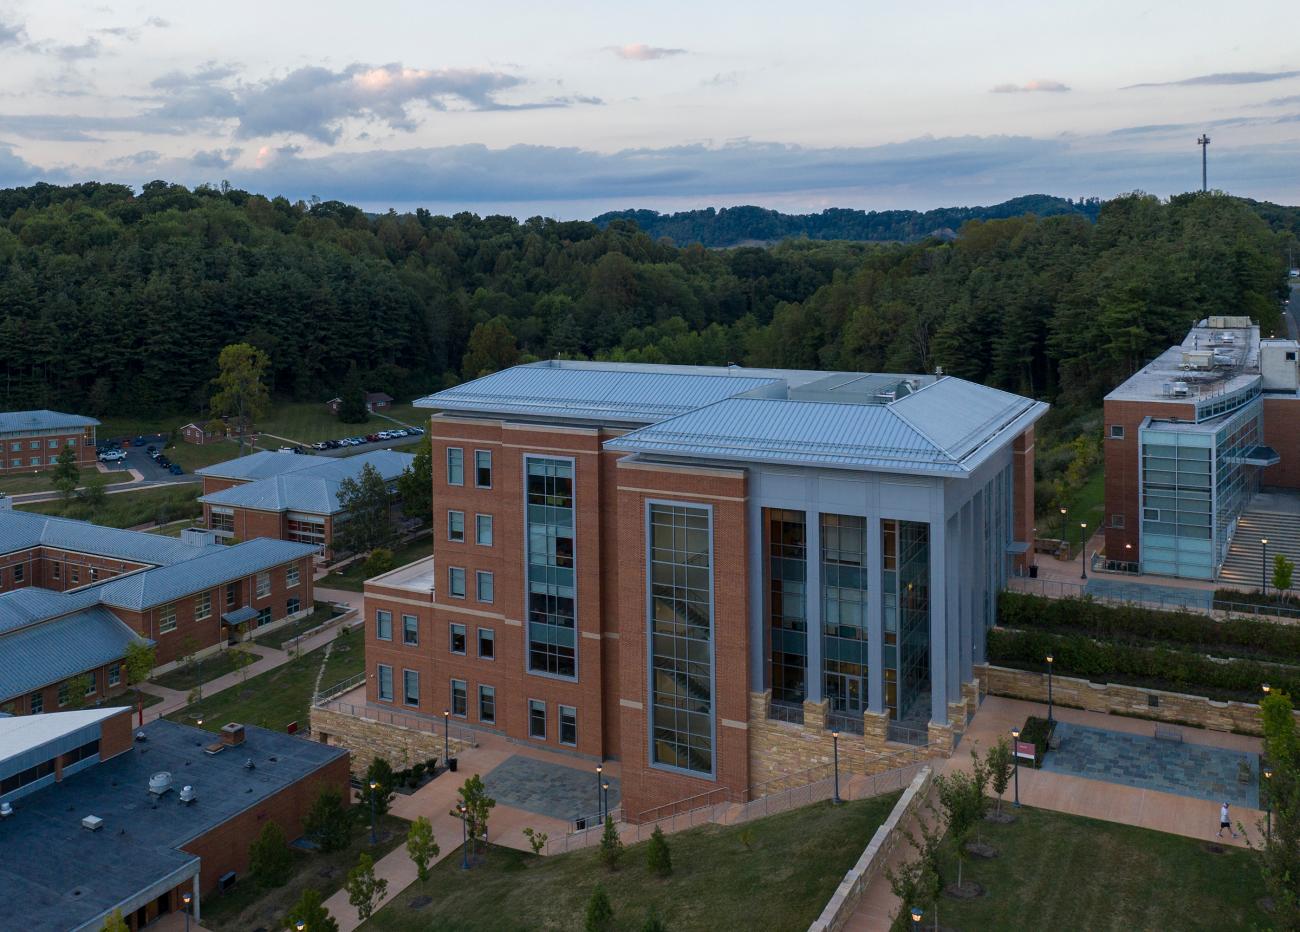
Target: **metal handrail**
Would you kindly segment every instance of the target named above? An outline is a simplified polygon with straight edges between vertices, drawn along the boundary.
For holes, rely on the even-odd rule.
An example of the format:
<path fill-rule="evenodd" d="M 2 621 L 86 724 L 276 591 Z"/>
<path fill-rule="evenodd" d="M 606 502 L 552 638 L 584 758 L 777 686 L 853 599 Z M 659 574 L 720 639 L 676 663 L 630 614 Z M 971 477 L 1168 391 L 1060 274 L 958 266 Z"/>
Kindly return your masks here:
<path fill-rule="evenodd" d="M 803 705 L 782 702 L 773 700 L 768 703 L 767 719 L 801 725 L 805 722 Z"/>
<path fill-rule="evenodd" d="M 317 706 L 329 699 L 347 692 L 363 684 L 366 680 L 366 673 L 362 671 L 313 695 L 312 705 Z"/>
<path fill-rule="evenodd" d="M 357 718 L 370 720 L 418 731 L 428 731 L 436 736 L 445 732 L 448 736 L 470 744 L 477 744 L 478 736 L 476 732 L 457 723 L 423 716 L 417 716 L 383 708 L 371 704 L 361 705 L 328 699 L 316 703 L 316 707 Z"/>
<path fill-rule="evenodd" d="M 1048 598 L 1084 598 L 1103 604 L 1127 606 L 1136 605 L 1164 611 L 1187 612 L 1211 615 L 1217 613 L 1300 620 L 1300 608 L 1288 606 L 1233 602 L 1216 598 L 1213 590 L 1188 588 L 1189 593 L 1208 595 L 1209 606 L 1179 599 L 1167 599 L 1163 597 L 1132 598 L 1085 591 L 1083 584 L 1064 580 L 1021 577 L 1009 578 L 1007 588 L 1011 591 Z"/>
<path fill-rule="evenodd" d="M 859 736 L 864 735 L 864 722 L 862 713 L 827 712 L 825 719 L 825 729 L 829 731 L 847 732 Z"/>

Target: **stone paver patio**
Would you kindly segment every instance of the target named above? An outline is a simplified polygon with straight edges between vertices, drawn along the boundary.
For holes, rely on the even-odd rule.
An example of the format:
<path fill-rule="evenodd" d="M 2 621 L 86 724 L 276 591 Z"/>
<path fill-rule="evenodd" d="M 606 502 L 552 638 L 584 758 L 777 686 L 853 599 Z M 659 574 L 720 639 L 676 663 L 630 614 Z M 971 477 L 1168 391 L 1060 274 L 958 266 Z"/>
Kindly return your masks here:
<path fill-rule="evenodd" d="M 586 772 L 567 766 L 517 754 L 510 757 L 490 771 L 484 778 L 486 790 L 499 804 L 511 806 L 529 812 L 569 821 L 582 817 L 596 817 L 598 812 L 595 767 Z M 620 785 L 617 777 L 607 776 L 605 782 L 609 782 L 608 804 L 611 811 L 617 808 L 620 798 Z"/>
<path fill-rule="evenodd" d="M 1108 730 L 1065 722 L 1057 722 L 1056 733 L 1060 740 L 1059 748 L 1046 754 L 1041 768 L 1045 771 L 1061 773 L 1213 801 L 1226 801 L 1235 806 L 1258 808 L 1259 759 L 1257 754 L 1196 744 L 1173 742 L 1143 735 Z M 1246 782 L 1239 781 L 1239 769 L 1243 761 L 1250 767 L 1250 779 Z"/>

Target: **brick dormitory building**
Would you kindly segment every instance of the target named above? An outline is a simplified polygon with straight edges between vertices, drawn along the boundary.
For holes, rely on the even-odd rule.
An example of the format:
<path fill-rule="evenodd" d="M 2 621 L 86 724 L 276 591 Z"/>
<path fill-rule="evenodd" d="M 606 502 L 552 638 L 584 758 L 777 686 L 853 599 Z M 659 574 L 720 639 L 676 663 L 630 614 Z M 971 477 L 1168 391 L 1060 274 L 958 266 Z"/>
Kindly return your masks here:
<path fill-rule="evenodd" d="M 312 546 L 262 538 L 224 547 L 204 532 L 178 539 L 0 508 L 0 712 L 19 714 L 50 712 L 72 704 L 92 704 L 124 690 L 127 685 L 122 663 L 128 643 L 141 638 L 154 644 L 158 669 L 163 671 L 192 650 L 202 653 L 220 649 L 241 631 L 283 623 L 310 611 L 313 605 Z M 70 681 L 89 674 L 91 686 L 82 697 L 69 696 Z"/>
<path fill-rule="evenodd" d="M 93 418 L 47 410 L 34 410 L 17 412 L 0 412 L 0 475 L 28 473 L 47 470 L 56 465 L 59 455 L 65 447 L 72 446 L 76 452 L 79 466 L 92 466 L 96 459 L 96 427 L 101 423 Z"/>
<path fill-rule="evenodd" d="M 440 731 L 444 709 L 456 724 L 596 761 L 618 759 L 627 817 L 719 789 L 739 800 L 756 784 L 830 759 L 832 729 L 844 733 L 840 753 L 857 761 L 924 744 L 932 754 L 951 750 L 978 698 L 972 668 L 984 660 L 984 633 L 995 621 L 997 592 L 1032 548 L 1034 425 L 1047 409 L 1043 403 L 949 377 L 544 361 L 517 367 L 426 397 L 434 465 L 432 557 L 367 582 L 365 596 L 367 668 L 363 717 L 384 709 Z"/>

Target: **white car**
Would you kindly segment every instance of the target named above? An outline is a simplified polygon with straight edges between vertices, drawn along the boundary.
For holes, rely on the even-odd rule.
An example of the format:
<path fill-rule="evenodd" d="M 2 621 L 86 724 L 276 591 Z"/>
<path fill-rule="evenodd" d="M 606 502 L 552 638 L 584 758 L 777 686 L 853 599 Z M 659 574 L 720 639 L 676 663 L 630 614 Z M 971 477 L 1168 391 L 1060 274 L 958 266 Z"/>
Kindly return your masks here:
<path fill-rule="evenodd" d="M 117 462 L 126 458 L 127 454 L 123 451 L 119 450 L 110 450 L 103 453 L 99 454 L 98 458 L 100 462 L 108 463 L 113 462 Z"/>

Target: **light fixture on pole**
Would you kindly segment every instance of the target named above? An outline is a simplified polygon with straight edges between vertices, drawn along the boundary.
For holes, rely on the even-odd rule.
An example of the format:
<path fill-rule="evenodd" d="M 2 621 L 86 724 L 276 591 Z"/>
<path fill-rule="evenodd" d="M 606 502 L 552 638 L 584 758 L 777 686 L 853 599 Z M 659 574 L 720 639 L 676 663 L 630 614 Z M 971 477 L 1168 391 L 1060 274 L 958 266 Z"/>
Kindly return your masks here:
<path fill-rule="evenodd" d="M 1060 529 L 1060 534 L 1063 539 L 1066 537 L 1066 518 L 1069 510 L 1065 507 L 1060 507 L 1059 511 L 1061 516 Z"/>
<path fill-rule="evenodd" d="M 910 910 L 910 914 L 912 919 L 914 928 L 919 928 L 922 919 L 924 915 L 924 911 L 919 907 L 913 906 Z"/>
<path fill-rule="evenodd" d="M 838 805 L 842 802 L 839 791 L 838 752 L 838 731 L 832 731 L 834 762 L 834 785 L 833 804 Z"/>
<path fill-rule="evenodd" d="M 1013 729 L 1011 733 L 1013 738 L 1014 783 L 1014 799 L 1013 806 L 1019 809 L 1020 805 L 1018 791 L 1019 750 L 1019 741 L 1020 733 L 1019 729 Z"/>
<path fill-rule="evenodd" d="M 609 814 L 608 792 L 610 785 L 607 781 L 602 783 L 602 811 L 607 817 Z"/>
<path fill-rule="evenodd" d="M 306 922 L 303 920 L 297 920 L 295 924 L 295 928 L 296 932 L 305 932 L 306 928 Z"/>
<path fill-rule="evenodd" d="M 467 828 L 467 811 L 464 803 L 459 803 L 457 807 L 462 823 L 462 870 L 467 870 L 469 867 L 467 853 L 467 843 L 468 839 Z"/>
<path fill-rule="evenodd" d="M 182 895 L 183 909 L 185 916 L 185 928 L 187 932 L 190 927 L 190 918 L 193 896 L 191 892 L 187 892 Z"/>
<path fill-rule="evenodd" d="M 1054 656 L 1049 653 L 1046 657 L 1048 680 L 1048 713 L 1047 720 L 1049 728 L 1049 734 L 1054 723 L 1053 710 L 1053 676 Z"/>
<path fill-rule="evenodd" d="M 372 779 L 368 784 L 370 792 L 370 845 L 376 844 L 376 799 L 379 783 Z"/>
<path fill-rule="evenodd" d="M 1267 573 L 1267 552 L 1268 538 L 1261 538 L 1262 555 L 1261 560 L 1261 577 L 1262 591 L 1265 596 L 1267 595 L 1268 582 Z"/>
<path fill-rule="evenodd" d="M 1271 688 L 1269 684 L 1265 683 L 1266 684 L 1262 684 L 1262 691 L 1266 697 L 1270 692 Z"/>
<path fill-rule="evenodd" d="M 1086 539 L 1087 522 L 1080 522 L 1080 545 L 1081 567 L 1081 579 L 1087 580 L 1086 566 L 1087 568 Z"/>
<path fill-rule="evenodd" d="M 448 709 L 444 709 L 444 766 L 450 768 L 449 757 L 449 717 L 450 713 Z"/>
<path fill-rule="evenodd" d="M 605 817 L 603 809 L 601 794 L 601 788 L 603 780 L 603 764 L 598 764 L 596 768 L 597 802 L 598 819 L 603 824 Z"/>
<path fill-rule="evenodd" d="M 1266 782 L 1262 788 L 1265 792 L 1266 818 L 1266 838 L 1271 838 L 1271 810 L 1272 806 L 1271 795 L 1271 780 L 1273 773 L 1272 768 L 1264 768 L 1261 773 Z"/>

